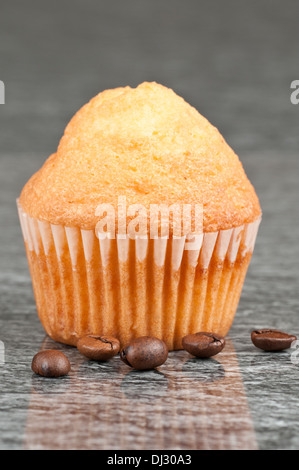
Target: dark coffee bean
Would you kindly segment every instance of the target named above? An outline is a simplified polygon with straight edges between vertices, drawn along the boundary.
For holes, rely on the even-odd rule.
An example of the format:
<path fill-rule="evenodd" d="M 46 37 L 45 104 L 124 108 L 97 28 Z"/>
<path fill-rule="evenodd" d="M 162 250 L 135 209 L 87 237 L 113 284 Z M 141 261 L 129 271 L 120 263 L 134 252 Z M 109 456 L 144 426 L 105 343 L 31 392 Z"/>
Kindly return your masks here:
<path fill-rule="evenodd" d="M 219 335 L 207 332 L 199 332 L 194 334 L 190 334 L 182 338 L 182 342 L 183 348 L 191 354 L 197 357 L 204 358 L 208 358 L 214 356 L 222 351 L 225 345 L 225 339 Z"/>
<path fill-rule="evenodd" d="M 288 334 L 278 330 L 272 329 L 259 329 L 261 330 L 256 330 L 251 333 L 251 338 L 253 343 L 256 347 L 265 351 L 279 351 L 284 350 L 290 348 L 293 342 L 297 340 L 296 336 Z"/>
<path fill-rule="evenodd" d="M 37 374 L 46 377 L 58 377 L 63 376 L 68 374 L 71 368 L 70 363 L 68 359 L 61 351 L 53 350 L 47 350 L 39 352 L 35 355 L 32 361 L 32 370 Z"/>
<path fill-rule="evenodd" d="M 82 354 L 90 359 L 100 361 L 107 361 L 113 357 L 119 352 L 120 348 L 120 342 L 115 338 L 111 336 L 106 336 L 104 335 L 100 336 L 92 335 L 88 335 L 79 339 L 77 343 L 77 348 Z"/>
<path fill-rule="evenodd" d="M 161 340 L 155 337 L 144 336 L 135 339 L 121 351 L 120 356 L 124 363 L 133 368 L 139 370 L 144 370 L 153 369 L 163 364 L 167 360 L 168 354 L 168 350 L 166 344 Z"/>

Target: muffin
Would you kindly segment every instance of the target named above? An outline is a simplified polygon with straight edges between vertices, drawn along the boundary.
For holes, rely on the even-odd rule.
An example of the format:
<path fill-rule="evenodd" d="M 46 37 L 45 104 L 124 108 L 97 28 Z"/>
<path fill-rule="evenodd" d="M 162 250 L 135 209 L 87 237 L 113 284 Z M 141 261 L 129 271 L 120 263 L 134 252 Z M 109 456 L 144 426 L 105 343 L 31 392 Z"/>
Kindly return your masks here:
<path fill-rule="evenodd" d="M 125 87 L 104 91 L 93 98 L 76 113 L 67 126 L 56 151 L 30 179 L 21 192 L 18 207 L 39 318 L 47 334 L 54 340 L 74 346 L 84 334 L 103 334 L 118 337 L 122 346 L 137 336 L 150 335 L 163 339 L 170 350 L 180 349 L 183 335 L 200 331 L 212 331 L 225 337 L 233 322 L 261 218 L 261 208 L 256 194 L 237 156 L 215 127 L 173 91 L 157 83 L 143 83 L 136 88 Z M 202 207 L 201 229 L 177 236 L 174 217 L 169 213 L 168 231 L 164 233 L 163 216 L 157 218 L 157 231 L 151 232 L 151 208 L 172 207 Z M 143 208 L 143 231 L 135 224 L 135 237 L 128 229 L 134 225 L 133 213 L 140 214 L 139 208 Z M 134 210 L 125 214 L 119 211 L 121 201 Z M 194 226 L 195 214 L 189 212 L 190 228 Z M 194 233 L 192 249 L 188 246 Z M 108 218 L 108 213 L 114 215 L 114 221 Z"/>

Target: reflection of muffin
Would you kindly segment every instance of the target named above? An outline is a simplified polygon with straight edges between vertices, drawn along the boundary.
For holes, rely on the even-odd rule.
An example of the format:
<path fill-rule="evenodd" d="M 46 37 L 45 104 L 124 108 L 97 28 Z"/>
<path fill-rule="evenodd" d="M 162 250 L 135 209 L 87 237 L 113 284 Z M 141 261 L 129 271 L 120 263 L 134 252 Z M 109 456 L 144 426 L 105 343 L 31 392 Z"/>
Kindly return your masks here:
<path fill-rule="evenodd" d="M 48 334 L 57 341 L 73 344 L 85 333 L 119 336 L 122 344 L 139 335 L 153 335 L 164 339 L 170 349 L 180 349 L 182 335 L 202 330 L 225 335 L 231 326 L 252 252 L 261 214 L 258 199 L 237 157 L 216 129 L 194 109 L 172 91 L 155 83 L 144 83 L 135 89 L 128 87 L 105 91 L 96 96 L 75 115 L 68 125 L 57 150 L 25 186 L 19 199 L 19 211 L 39 316 Z M 168 239 L 135 238 L 97 239 L 95 228 L 99 219 L 98 206 L 102 203 L 110 204 L 117 211 L 120 196 L 125 197 L 127 206 L 141 203 L 149 213 L 150 204 L 203 204 L 203 236 L 199 237 L 196 249 L 184 250 L 185 238 L 174 238 L 173 221 Z M 120 222 L 116 218 L 116 230 Z"/>

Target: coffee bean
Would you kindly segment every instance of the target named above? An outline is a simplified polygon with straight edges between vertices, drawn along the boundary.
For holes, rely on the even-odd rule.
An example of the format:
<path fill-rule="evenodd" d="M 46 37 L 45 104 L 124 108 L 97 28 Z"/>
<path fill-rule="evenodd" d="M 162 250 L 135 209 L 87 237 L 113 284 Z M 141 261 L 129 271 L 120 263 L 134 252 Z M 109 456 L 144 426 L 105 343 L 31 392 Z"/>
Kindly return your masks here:
<path fill-rule="evenodd" d="M 155 337 L 146 336 L 142 336 L 133 340 L 133 341 L 121 350 L 120 357 L 124 363 L 133 368 L 139 370 L 144 370 L 153 369 L 163 364 L 167 360 L 168 354 L 168 350 L 166 344 L 161 340 Z"/>
<path fill-rule="evenodd" d="M 61 351 L 53 350 L 47 350 L 39 352 L 35 355 L 32 361 L 32 370 L 37 374 L 46 377 L 58 377 L 63 376 L 68 374 L 71 368 L 70 363 L 68 359 Z"/>
<path fill-rule="evenodd" d="M 106 361 L 110 359 L 118 353 L 120 348 L 120 342 L 116 338 L 109 336 L 104 336 L 88 335 L 79 339 L 77 343 L 77 348 L 82 354 L 90 359 L 100 361 Z"/>
<path fill-rule="evenodd" d="M 287 334 L 287 333 L 278 330 L 272 329 L 259 329 L 261 330 L 256 330 L 251 333 L 251 338 L 253 343 L 256 347 L 265 351 L 279 351 L 284 350 L 290 348 L 293 342 L 297 340 L 296 336 Z"/>
<path fill-rule="evenodd" d="M 204 358 L 208 358 L 217 354 L 221 352 L 225 345 L 225 339 L 218 335 L 212 333 L 206 332 L 198 332 L 198 333 L 186 335 L 182 340 L 183 348 L 191 354 L 197 357 Z"/>

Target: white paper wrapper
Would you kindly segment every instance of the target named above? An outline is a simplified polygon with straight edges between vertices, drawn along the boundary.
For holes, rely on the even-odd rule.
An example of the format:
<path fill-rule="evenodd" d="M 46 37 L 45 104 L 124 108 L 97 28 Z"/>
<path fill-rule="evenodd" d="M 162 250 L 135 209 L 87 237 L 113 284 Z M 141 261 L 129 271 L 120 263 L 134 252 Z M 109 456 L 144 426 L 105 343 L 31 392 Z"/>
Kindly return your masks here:
<path fill-rule="evenodd" d="M 186 238 L 174 239 L 159 238 L 154 240 L 146 239 L 98 239 L 94 230 L 84 230 L 56 225 L 34 219 L 27 215 L 18 203 L 19 215 L 27 253 L 39 317 L 46 331 L 52 339 L 75 346 L 78 338 L 86 334 L 108 334 L 118 337 L 123 345 L 135 337 L 143 335 L 154 335 L 164 340 L 170 350 L 181 348 L 181 339 L 186 334 L 199 331 L 211 331 L 225 336 L 230 328 L 236 311 L 244 280 L 254 246 L 260 220 L 231 229 L 212 233 L 205 233 L 197 239 L 196 249 L 186 250 Z"/>

